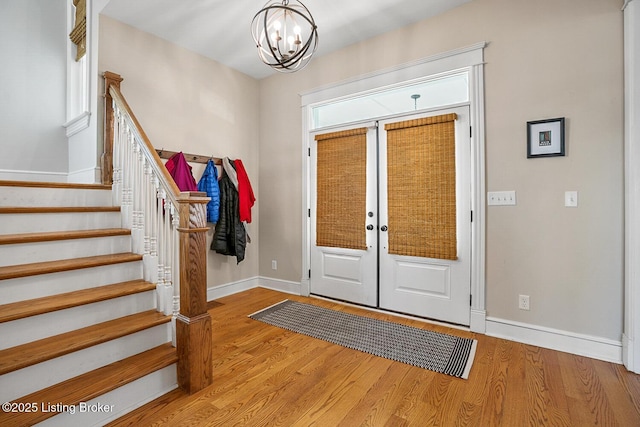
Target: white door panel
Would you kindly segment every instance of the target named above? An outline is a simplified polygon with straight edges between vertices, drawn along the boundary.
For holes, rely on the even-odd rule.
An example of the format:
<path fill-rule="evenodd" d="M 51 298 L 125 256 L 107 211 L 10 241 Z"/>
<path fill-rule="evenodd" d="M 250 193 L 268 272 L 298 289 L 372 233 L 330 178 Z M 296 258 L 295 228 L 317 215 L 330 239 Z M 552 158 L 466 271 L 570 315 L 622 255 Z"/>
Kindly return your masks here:
<path fill-rule="evenodd" d="M 382 231 L 380 235 L 380 308 L 461 324 L 468 325 L 470 320 L 470 232 L 470 157 L 469 112 L 468 106 L 453 109 L 438 111 L 434 113 L 403 117 L 403 121 L 444 114 L 455 113 L 457 117 L 455 125 L 456 209 L 456 230 L 457 260 L 451 260 L 398 255 L 389 253 L 389 230 L 385 226 L 389 221 L 387 198 L 387 135 L 384 129 L 385 124 L 401 121 L 397 119 L 381 122 L 379 126 L 380 140 L 380 163 L 379 167 L 380 179 L 380 222 Z M 420 182 L 414 183 L 419 188 Z"/>
<path fill-rule="evenodd" d="M 393 280 L 395 281 L 397 291 L 404 292 L 410 295 L 423 295 L 433 297 L 450 298 L 450 291 L 451 287 L 450 276 L 450 267 L 446 265 L 439 265 L 430 263 L 421 259 L 416 259 L 410 262 L 394 260 Z"/>
<path fill-rule="evenodd" d="M 311 263 L 310 289 L 313 294 L 319 295 L 374 307 L 377 307 L 377 270 L 378 244 L 377 225 L 377 135 L 375 126 L 370 126 L 366 133 L 367 147 L 366 170 L 367 177 L 366 188 L 366 206 L 361 213 L 366 225 L 366 249 L 362 250 L 355 249 L 321 246 L 316 245 L 318 207 L 316 198 L 318 183 L 317 168 L 318 151 L 317 142 L 313 135 L 310 155 L 311 173 L 311 214 L 310 229 L 312 238 L 310 259 Z"/>

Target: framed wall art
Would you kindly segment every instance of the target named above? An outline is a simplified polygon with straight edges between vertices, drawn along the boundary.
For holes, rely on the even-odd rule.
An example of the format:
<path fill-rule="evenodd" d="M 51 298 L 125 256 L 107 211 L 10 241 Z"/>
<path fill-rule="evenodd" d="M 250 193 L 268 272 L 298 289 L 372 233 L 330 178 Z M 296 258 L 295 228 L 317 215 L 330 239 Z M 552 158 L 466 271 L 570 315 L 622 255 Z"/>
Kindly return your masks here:
<path fill-rule="evenodd" d="M 527 158 L 549 157 L 558 156 L 565 156 L 564 128 L 565 118 L 562 118 L 558 118 L 534 121 L 527 122 Z"/>

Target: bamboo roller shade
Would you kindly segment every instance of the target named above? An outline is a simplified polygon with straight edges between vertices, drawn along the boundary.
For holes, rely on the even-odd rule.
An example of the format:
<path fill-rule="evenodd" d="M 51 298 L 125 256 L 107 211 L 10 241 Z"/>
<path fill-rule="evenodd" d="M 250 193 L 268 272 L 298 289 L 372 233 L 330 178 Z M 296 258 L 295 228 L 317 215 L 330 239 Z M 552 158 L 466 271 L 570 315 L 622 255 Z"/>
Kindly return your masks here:
<path fill-rule="evenodd" d="M 388 218 L 389 253 L 401 255 L 453 260 L 457 259 L 455 144 L 455 127 L 456 113 L 388 124 L 384 127 L 387 132 Z"/>
<path fill-rule="evenodd" d="M 366 208 L 366 128 L 359 128 L 346 131 L 336 132 L 314 136 L 317 143 L 317 202 L 316 225 L 316 246 L 323 246 L 365 250 L 366 246 L 365 216 Z"/>

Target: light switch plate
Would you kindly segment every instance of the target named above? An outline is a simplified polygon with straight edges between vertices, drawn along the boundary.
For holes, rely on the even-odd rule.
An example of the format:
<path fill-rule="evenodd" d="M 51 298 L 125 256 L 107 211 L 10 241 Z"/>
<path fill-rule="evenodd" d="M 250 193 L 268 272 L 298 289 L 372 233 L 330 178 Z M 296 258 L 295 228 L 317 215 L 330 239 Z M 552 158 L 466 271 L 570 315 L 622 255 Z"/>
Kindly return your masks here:
<path fill-rule="evenodd" d="M 565 194 L 565 207 L 577 207 L 578 205 L 578 192 L 576 191 L 566 191 Z"/>
<path fill-rule="evenodd" d="M 493 206 L 497 206 L 516 205 L 516 191 L 500 191 L 496 192 L 487 192 L 487 201 L 488 205 Z"/>

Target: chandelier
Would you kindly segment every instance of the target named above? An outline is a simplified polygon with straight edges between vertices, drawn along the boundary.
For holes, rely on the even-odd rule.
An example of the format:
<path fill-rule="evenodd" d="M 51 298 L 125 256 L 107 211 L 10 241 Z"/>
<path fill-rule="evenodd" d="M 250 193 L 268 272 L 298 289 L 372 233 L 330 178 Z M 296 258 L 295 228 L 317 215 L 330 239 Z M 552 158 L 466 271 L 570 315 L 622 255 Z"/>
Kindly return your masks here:
<path fill-rule="evenodd" d="M 318 40 L 317 29 L 315 22 L 308 9 L 299 0 L 271 0 L 254 16 L 251 27 L 252 35 L 258 49 L 259 56 L 262 61 L 274 69 L 281 72 L 292 72 L 303 69 L 310 60 L 317 47 Z"/>

